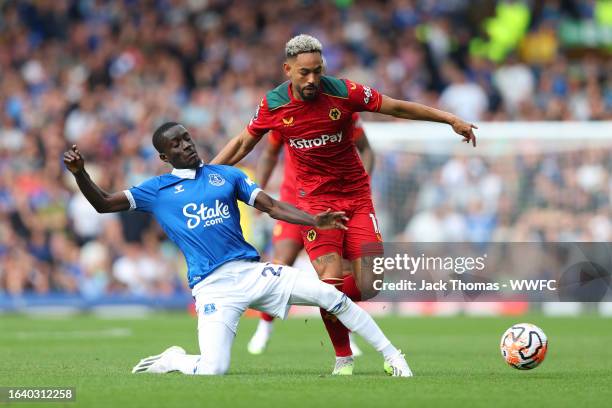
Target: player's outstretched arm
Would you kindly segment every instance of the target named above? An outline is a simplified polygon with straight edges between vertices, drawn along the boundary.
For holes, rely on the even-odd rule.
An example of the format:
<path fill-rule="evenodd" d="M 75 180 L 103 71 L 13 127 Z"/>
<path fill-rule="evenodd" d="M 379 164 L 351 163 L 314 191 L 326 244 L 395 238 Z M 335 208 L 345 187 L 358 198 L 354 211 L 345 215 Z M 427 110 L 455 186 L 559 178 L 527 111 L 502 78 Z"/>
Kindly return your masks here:
<path fill-rule="evenodd" d="M 320 229 L 347 229 L 343 222 L 348 220 L 343 211 L 333 212 L 329 209 L 327 211 L 314 215 L 302 211 L 290 204 L 280 201 L 274 199 L 261 190 L 256 197 L 254 205 L 258 210 L 269 214 L 272 218 L 285 221 L 290 223 L 310 226 L 314 226 Z"/>
<path fill-rule="evenodd" d="M 265 189 L 273 170 L 278 163 L 278 159 L 282 145 L 281 143 L 274 143 L 268 142 L 257 164 L 255 175 L 255 179 L 261 187 L 261 188 Z"/>
<path fill-rule="evenodd" d="M 245 128 L 239 135 L 232 138 L 228 144 L 213 158 L 210 164 L 234 165 L 244 158 L 249 152 L 253 150 L 254 146 L 259 142 L 260 138 L 252 136 Z"/>
<path fill-rule="evenodd" d="M 129 202 L 126 196 L 123 192 L 113 193 L 108 193 L 101 189 L 93 182 L 88 174 L 85 170 L 84 164 L 84 160 L 76 145 L 73 145 L 72 148 L 64 153 L 64 162 L 69 171 L 73 174 L 80 190 L 86 198 L 99 213 L 104 213 L 128 210 L 130 206 Z"/>
<path fill-rule="evenodd" d="M 464 137 L 463 141 L 472 143 L 475 148 L 476 145 L 476 137 L 472 130 L 478 128 L 475 125 L 464 121 L 460 118 L 448 112 L 442 111 L 422 104 L 394 99 L 383 94 L 381 106 L 378 112 L 399 118 L 437 122 L 444 123 L 451 125 L 456 133 Z"/>

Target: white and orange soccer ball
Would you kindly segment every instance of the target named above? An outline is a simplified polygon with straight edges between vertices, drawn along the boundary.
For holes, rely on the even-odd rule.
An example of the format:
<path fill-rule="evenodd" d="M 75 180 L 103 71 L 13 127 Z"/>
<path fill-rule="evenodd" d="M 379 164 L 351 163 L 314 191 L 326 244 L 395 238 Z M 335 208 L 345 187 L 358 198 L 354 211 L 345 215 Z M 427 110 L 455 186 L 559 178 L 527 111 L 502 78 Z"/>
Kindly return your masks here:
<path fill-rule="evenodd" d="M 512 326 L 502 335 L 500 347 L 502 356 L 508 364 L 517 369 L 524 370 L 533 369 L 542 363 L 547 353 L 548 343 L 547 337 L 543 331 L 538 327 L 529 323 L 520 323 Z"/>

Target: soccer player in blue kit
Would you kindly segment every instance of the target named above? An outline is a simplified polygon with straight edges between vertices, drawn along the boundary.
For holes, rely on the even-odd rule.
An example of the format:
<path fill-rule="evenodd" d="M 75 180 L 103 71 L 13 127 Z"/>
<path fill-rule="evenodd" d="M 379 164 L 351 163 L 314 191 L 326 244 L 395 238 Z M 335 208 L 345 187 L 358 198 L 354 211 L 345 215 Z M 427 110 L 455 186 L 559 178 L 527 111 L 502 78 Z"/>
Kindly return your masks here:
<path fill-rule="evenodd" d="M 259 253 L 243 238 L 237 199 L 279 220 L 322 228 L 346 228 L 342 222 L 347 220 L 343 212 L 328 211 L 313 215 L 304 212 L 287 203 L 275 200 L 264 192 L 241 171 L 231 166 L 203 164 L 188 131 L 179 123 L 167 122 L 155 131 L 152 140 L 161 160 L 174 166 L 172 172 L 146 180 L 142 184 L 120 192 L 108 193 L 99 188 L 85 171 L 84 160 L 76 145 L 64 154 L 64 163 L 75 178 L 80 190 L 98 212 L 111 212 L 134 210 L 152 213 L 169 237 L 184 253 L 188 267 L 188 280 L 196 305 L 200 354 L 188 355 L 182 347 L 171 346 L 160 354 L 142 359 L 133 369 L 133 373 L 163 373 L 179 371 L 185 374 L 213 375 L 224 374 L 229 369 L 231 348 L 240 316 L 250 307 L 285 319 L 291 304 L 318 306 L 337 316 L 347 328 L 360 335 L 378 351 L 382 353 L 394 376 L 410 377 L 412 373 L 402 353 L 391 344 L 370 316 L 334 287 L 322 282 L 315 276 L 287 266 L 259 262 Z"/>

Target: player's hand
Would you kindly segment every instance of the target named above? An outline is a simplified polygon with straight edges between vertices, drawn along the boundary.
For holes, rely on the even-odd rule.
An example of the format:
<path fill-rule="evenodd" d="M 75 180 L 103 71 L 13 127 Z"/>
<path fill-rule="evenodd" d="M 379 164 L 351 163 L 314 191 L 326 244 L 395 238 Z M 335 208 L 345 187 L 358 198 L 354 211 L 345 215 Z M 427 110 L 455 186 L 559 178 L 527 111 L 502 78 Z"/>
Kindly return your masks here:
<path fill-rule="evenodd" d="M 330 208 L 325 211 L 314 215 L 315 222 L 315 226 L 320 229 L 341 229 L 345 230 L 349 229 L 344 224 L 345 221 L 348 221 L 348 217 L 345 216 L 345 212 L 343 211 L 332 212 Z"/>
<path fill-rule="evenodd" d="M 66 151 L 63 159 L 66 166 L 68 170 L 74 174 L 78 173 L 84 170 L 84 160 L 81 154 L 76 145 L 73 145 L 70 150 Z"/>
<path fill-rule="evenodd" d="M 467 143 L 472 142 L 473 146 L 476 147 L 476 137 L 474 133 L 473 134 L 473 129 L 477 129 L 479 128 L 475 125 L 464 121 L 457 117 L 451 124 L 451 125 L 456 133 L 464 137 L 463 141 Z"/>

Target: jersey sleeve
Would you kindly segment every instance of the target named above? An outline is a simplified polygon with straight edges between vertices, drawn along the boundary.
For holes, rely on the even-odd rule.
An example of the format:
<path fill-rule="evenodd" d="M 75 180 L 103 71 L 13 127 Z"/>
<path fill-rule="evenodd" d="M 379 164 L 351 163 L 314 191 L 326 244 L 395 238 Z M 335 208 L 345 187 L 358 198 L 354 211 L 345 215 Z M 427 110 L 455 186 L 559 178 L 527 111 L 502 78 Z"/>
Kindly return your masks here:
<path fill-rule="evenodd" d="M 159 188 L 159 181 L 157 177 L 155 177 L 145 181 L 142 183 L 127 190 L 123 190 L 130 204 L 130 210 L 136 210 L 146 212 L 152 212 L 153 208 L 153 203 L 156 201 Z"/>
<path fill-rule="evenodd" d="M 265 97 L 257 107 L 255 113 L 253 117 L 247 126 L 247 130 L 252 136 L 257 137 L 261 137 L 271 129 L 271 122 L 272 116 L 268 109 L 267 103 Z"/>
<path fill-rule="evenodd" d="M 227 166 L 229 171 L 234 182 L 235 190 L 237 198 L 241 201 L 249 205 L 249 206 L 253 206 L 258 193 L 262 191 L 260 187 L 253 181 L 242 171 L 236 168 Z"/>
<path fill-rule="evenodd" d="M 349 103 L 355 112 L 369 111 L 374 112 L 379 112 L 382 102 L 382 94 L 373 88 L 350 81 L 346 79 L 348 90 L 348 99 Z"/>
<path fill-rule="evenodd" d="M 280 132 L 279 132 L 275 130 L 271 130 L 268 135 L 268 141 L 271 145 L 276 146 L 282 145 L 283 141 Z"/>
<path fill-rule="evenodd" d="M 363 127 L 363 123 L 359 114 L 355 112 L 353 112 L 351 120 L 352 120 L 353 132 L 353 140 L 356 141 L 358 140 L 365 135 L 365 132 Z"/>

